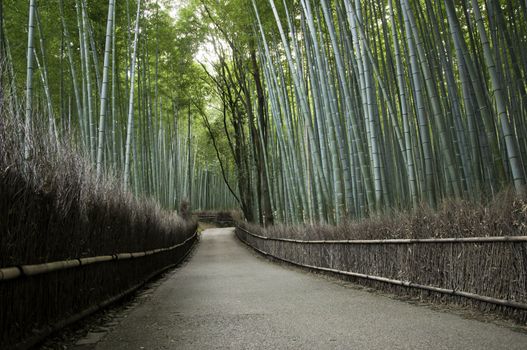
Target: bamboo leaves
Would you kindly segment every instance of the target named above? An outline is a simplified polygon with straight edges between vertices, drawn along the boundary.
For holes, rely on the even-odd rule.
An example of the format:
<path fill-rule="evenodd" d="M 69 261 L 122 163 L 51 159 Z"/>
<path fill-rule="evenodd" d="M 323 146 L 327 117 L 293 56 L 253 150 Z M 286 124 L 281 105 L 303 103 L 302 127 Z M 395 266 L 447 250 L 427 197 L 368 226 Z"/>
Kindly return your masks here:
<path fill-rule="evenodd" d="M 197 48 L 182 37 L 167 8 L 153 1 L 148 2 L 129 0 L 125 2 L 81 0 L 38 3 L 34 0 L 23 2 L 8 0 L 9 14 L 6 32 L 15 37 L 27 34 L 27 47 L 16 46 L 13 57 L 4 32 L 4 0 L 0 9 L 2 22 L 0 46 L 2 65 L 8 76 L 2 74 L 1 99 L 6 91 L 14 96 L 9 107 L 17 111 L 17 93 L 25 97 L 24 133 L 19 138 L 27 160 L 31 155 L 31 136 L 35 131 L 51 141 L 54 151 L 62 151 L 62 145 L 86 156 L 93 164 L 97 179 L 111 175 L 121 179 L 123 188 L 137 195 L 154 198 L 165 207 L 175 209 L 186 196 L 197 209 L 230 208 L 236 206 L 235 197 L 222 182 L 219 168 L 214 164 L 204 164 L 203 155 L 194 136 L 189 137 L 187 131 L 192 129 L 192 135 L 200 134 L 199 125 L 194 125 L 195 109 L 178 124 L 177 120 L 182 118 L 177 101 L 180 95 L 189 94 L 200 85 L 199 77 L 183 84 L 178 81 L 185 66 L 173 64 L 178 59 L 187 64 Z M 232 165 L 226 163 L 222 176 L 233 182 Z M 128 20 L 124 15 L 131 6 L 137 6 L 137 13 Z M 17 86 L 14 79 L 17 74 L 26 76 L 25 84 Z M 18 25 L 23 15 L 28 27 Z"/>

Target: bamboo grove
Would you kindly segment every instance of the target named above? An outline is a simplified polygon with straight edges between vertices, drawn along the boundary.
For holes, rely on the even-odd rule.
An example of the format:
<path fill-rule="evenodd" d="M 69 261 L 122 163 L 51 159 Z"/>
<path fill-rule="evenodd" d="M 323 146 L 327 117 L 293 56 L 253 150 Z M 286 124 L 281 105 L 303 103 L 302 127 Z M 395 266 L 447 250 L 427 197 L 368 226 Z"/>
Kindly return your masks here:
<path fill-rule="evenodd" d="M 445 198 L 461 198 L 477 201 L 487 199 L 507 187 L 513 187 L 519 195 L 525 195 L 525 164 L 527 153 L 527 6 L 525 2 L 513 0 L 488 1 L 468 0 L 388 0 L 382 1 L 334 0 L 252 1 L 258 55 L 265 82 L 269 113 L 268 137 L 265 158 L 265 170 L 276 218 L 287 223 L 310 222 L 314 221 L 336 223 L 348 217 L 361 217 L 394 209 L 412 208 L 424 203 L 434 207 Z"/>
<path fill-rule="evenodd" d="M 31 139 L 32 132 L 45 133 L 49 139 L 49 146 L 60 152 L 63 147 L 74 147 L 91 161 L 98 177 L 111 175 L 121 180 L 123 188 L 140 196 L 156 198 L 165 208 L 176 208 L 182 200 L 190 200 L 194 209 L 231 208 L 236 204 L 217 169 L 217 164 L 206 164 L 199 148 L 193 121 L 194 110 L 189 99 L 188 77 L 180 76 L 182 63 L 190 60 L 196 48 L 183 38 L 178 38 L 176 25 L 162 2 L 139 0 L 114 1 L 66 0 L 46 1 L 0 1 L 2 81 L 2 93 L 14 101 L 8 112 L 25 125 L 20 137 L 27 157 L 39 156 L 32 154 Z M 22 45 L 21 37 L 27 38 L 26 47 Z"/>
<path fill-rule="evenodd" d="M 33 127 L 47 134 L 59 153 L 64 143 L 83 151 L 100 177 L 110 172 L 122 180 L 123 187 L 139 195 L 151 196 L 172 209 L 182 198 L 190 198 L 194 209 L 240 208 L 247 220 L 271 225 L 275 221 L 289 224 L 322 222 L 333 223 L 427 205 L 435 209 L 443 200 L 451 198 L 485 202 L 509 187 L 521 195 L 526 195 L 527 119 L 527 4 L 520 0 L 189 0 L 181 1 L 157 0 L 81 0 L 27 1 L 3 0 L 1 46 L 3 91 L 16 101 L 12 113 L 26 125 L 20 139 L 31 158 L 31 140 L 24 138 Z M 168 8 L 178 3 L 178 19 L 171 18 Z M 199 57 L 204 48 L 213 53 L 207 58 Z M 28 38 L 22 46 L 19 38 Z"/>

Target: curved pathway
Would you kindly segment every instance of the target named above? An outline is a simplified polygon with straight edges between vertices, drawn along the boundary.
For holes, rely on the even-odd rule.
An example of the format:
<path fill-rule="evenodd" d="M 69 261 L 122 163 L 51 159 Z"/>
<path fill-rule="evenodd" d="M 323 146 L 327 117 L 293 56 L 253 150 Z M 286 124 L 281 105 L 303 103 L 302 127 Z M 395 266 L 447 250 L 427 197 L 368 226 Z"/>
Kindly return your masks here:
<path fill-rule="evenodd" d="M 284 267 L 259 257 L 237 240 L 232 229 L 210 229 L 203 232 L 201 242 L 189 263 L 177 270 L 153 292 L 149 299 L 135 308 L 94 347 L 99 350 L 152 349 L 527 349 L 527 333 L 517 332 L 510 329 L 407 303 L 348 287 L 323 277 Z"/>

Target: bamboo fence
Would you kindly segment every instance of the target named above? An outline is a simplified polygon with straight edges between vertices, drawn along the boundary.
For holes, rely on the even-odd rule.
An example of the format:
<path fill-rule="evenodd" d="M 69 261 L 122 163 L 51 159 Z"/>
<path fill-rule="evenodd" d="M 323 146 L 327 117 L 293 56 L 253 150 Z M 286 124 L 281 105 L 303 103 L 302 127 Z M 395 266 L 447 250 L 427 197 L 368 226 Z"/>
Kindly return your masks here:
<path fill-rule="evenodd" d="M 351 277 L 353 281 L 371 283 L 376 287 L 400 294 L 409 294 L 443 302 L 450 302 L 441 296 L 461 297 L 451 301 L 464 305 L 475 304 L 468 301 L 475 301 L 478 308 L 487 311 L 496 310 L 521 322 L 525 322 L 527 314 L 527 236 L 411 239 L 341 240 L 301 240 L 269 237 L 253 233 L 238 225 L 236 231 L 237 237 L 247 245 L 263 255 L 307 269 Z M 408 288 L 420 291 L 412 293 Z"/>
<path fill-rule="evenodd" d="M 99 263 L 139 258 L 173 250 L 186 244 L 190 241 L 195 239 L 197 235 L 197 230 L 193 235 L 181 243 L 169 247 L 139 252 L 127 253 L 119 253 L 112 255 L 108 255 L 73 259 L 50 262 L 39 264 L 24 265 L 4 268 L 0 268 L 0 282 L 11 280 L 25 276 L 32 276 L 73 268 Z"/>

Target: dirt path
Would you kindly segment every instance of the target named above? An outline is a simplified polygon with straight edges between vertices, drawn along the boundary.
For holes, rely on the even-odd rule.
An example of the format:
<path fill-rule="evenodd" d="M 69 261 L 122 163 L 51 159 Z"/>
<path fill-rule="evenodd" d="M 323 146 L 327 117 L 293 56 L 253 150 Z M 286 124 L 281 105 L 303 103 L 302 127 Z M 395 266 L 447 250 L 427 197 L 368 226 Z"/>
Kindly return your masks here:
<path fill-rule="evenodd" d="M 232 229 L 209 229 L 204 232 L 196 252 L 188 264 L 175 272 L 153 292 L 149 299 L 135 308 L 113 329 L 92 347 L 99 350 L 140 349 L 479 349 L 527 349 L 527 334 L 509 329 L 414 305 L 347 287 L 315 275 L 283 267 L 257 256 L 235 238 Z"/>

